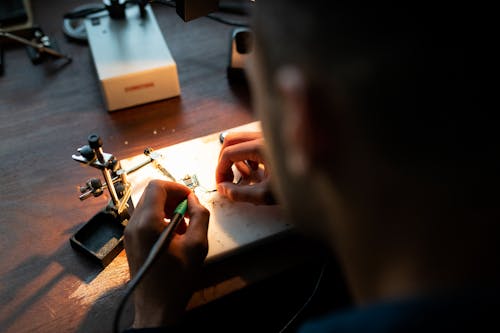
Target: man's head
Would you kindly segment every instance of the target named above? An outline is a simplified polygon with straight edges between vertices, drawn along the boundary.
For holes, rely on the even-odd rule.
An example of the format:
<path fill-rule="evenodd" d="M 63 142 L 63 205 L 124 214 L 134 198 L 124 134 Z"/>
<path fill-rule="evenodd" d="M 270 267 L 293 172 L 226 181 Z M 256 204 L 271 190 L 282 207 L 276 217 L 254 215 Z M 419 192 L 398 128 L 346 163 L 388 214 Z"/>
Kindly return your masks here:
<path fill-rule="evenodd" d="M 270 149 L 273 171 L 281 198 L 299 224 L 316 229 L 343 249 L 350 248 L 352 256 L 361 256 L 354 244 L 361 243 L 380 250 L 380 257 L 400 246 L 414 247 L 415 252 L 425 251 L 418 246 L 433 248 L 438 245 L 440 237 L 448 231 L 454 246 L 468 229 L 463 219 L 475 216 L 478 207 L 491 208 L 493 190 L 484 184 L 498 185 L 498 177 L 492 178 L 498 166 L 495 149 L 498 141 L 481 105 L 479 75 L 472 70 L 474 63 L 472 56 L 478 51 L 473 28 L 464 24 L 466 11 L 462 8 L 439 6 L 421 8 L 401 3 L 330 2 L 318 1 L 276 0 L 258 2 L 254 13 L 255 57 L 249 70 L 255 96 L 255 105 L 262 119 L 264 131 Z"/>

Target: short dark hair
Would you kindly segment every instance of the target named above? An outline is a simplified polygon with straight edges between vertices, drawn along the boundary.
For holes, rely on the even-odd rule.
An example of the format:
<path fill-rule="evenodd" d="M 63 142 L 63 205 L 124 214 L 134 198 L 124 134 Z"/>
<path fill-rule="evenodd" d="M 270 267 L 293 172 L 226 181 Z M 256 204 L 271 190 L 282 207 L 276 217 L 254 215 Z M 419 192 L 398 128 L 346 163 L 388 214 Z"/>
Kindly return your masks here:
<path fill-rule="evenodd" d="M 354 112 L 365 137 L 373 143 L 381 156 L 398 165 L 434 172 L 438 170 L 459 174 L 463 168 L 481 166 L 482 170 L 492 161 L 497 161 L 498 137 L 486 110 L 482 107 L 480 73 L 481 62 L 475 61 L 482 50 L 474 34 L 478 30 L 471 5 L 433 3 L 429 8 L 420 3 L 342 1 L 265 0 L 257 2 L 253 17 L 253 28 L 261 51 L 261 61 L 271 81 L 275 69 L 287 64 L 298 66 L 307 73 L 315 96 L 324 99 L 317 105 L 323 105 L 321 126 L 328 126 L 332 112 L 340 99 L 348 102 L 340 104 L 347 109 L 335 112 Z"/>

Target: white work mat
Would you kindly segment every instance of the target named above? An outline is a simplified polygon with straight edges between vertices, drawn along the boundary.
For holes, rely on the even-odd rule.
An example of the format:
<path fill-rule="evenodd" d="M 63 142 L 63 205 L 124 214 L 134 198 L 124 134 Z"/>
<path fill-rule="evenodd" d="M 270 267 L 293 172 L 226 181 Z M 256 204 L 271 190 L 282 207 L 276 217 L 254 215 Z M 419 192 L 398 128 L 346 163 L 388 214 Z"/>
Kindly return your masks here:
<path fill-rule="evenodd" d="M 155 150 L 162 155 L 158 162 L 180 183 L 184 183 L 183 178 L 187 175 L 196 175 L 200 185 L 195 191 L 200 201 L 211 213 L 208 233 L 209 247 L 207 262 L 217 260 L 246 246 L 269 239 L 291 228 L 281 212 L 281 207 L 276 205 L 271 206 L 232 202 L 216 192 L 209 192 L 216 189 L 215 172 L 221 145 L 219 139 L 220 131 L 213 134 Z M 132 201 L 136 206 L 149 181 L 153 179 L 169 180 L 160 170 L 151 163 L 127 176 L 132 186 Z M 121 160 L 122 169 L 128 169 L 148 159 L 144 154 Z M 260 131 L 260 122 L 255 122 L 229 129 L 230 132 L 241 131 Z"/>

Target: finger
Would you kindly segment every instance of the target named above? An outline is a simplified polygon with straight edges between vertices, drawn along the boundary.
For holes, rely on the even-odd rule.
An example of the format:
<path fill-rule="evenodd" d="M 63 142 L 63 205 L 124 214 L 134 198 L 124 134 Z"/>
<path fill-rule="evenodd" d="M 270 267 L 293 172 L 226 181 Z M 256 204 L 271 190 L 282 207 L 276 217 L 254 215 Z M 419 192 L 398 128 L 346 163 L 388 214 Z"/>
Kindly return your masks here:
<path fill-rule="evenodd" d="M 187 198 L 192 191 L 186 186 L 182 184 L 176 183 L 174 182 L 164 181 L 163 184 L 167 193 L 167 197 L 164 203 L 164 210 L 166 217 L 170 218 L 173 214 L 174 211 L 180 202 Z"/>
<path fill-rule="evenodd" d="M 251 141 L 257 139 L 261 139 L 262 137 L 262 133 L 260 132 L 235 132 L 231 133 L 228 133 L 225 137 L 223 143 L 223 147 L 225 147 L 237 144 L 242 142 Z"/>
<path fill-rule="evenodd" d="M 247 162 L 243 162 L 239 161 L 241 162 L 237 162 L 234 164 L 243 177 L 248 177 L 250 176 L 252 171 Z"/>
<path fill-rule="evenodd" d="M 243 142 L 251 141 L 259 139 L 262 139 L 262 133 L 260 132 L 235 132 L 233 133 L 227 133 L 222 144 L 222 147 L 219 154 L 219 160 L 220 158 L 223 150 L 228 147 L 231 146 L 239 144 Z"/>
<path fill-rule="evenodd" d="M 262 151 L 263 149 L 263 142 L 260 138 L 259 140 L 248 141 L 226 147 L 221 151 L 216 171 L 216 181 L 217 183 L 225 181 L 232 181 L 234 176 L 231 167 L 233 163 L 247 160 L 251 160 L 260 163 L 264 162 Z"/>
<path fill-rule="evenodd" d="M 252 185 L 240 185 L 234 184 L 230 182 L 222 182 L 217 185 L 218 192 L 233 201 L 248 202 L 256 204 L 269 204 L 268 199 L 270 191 L 269 185 L 267 181 L 265 181 L 260 183 Z"/>
<path fill-rule="evenodd" d="M 251 169 L 255 171 L 256 170 L 259 168 L 259 163 L 255 161 L 249 160 L 248 159 L 247 163 Z"/>
<path fill-rule="evenodd" d="M 254 172 L 258 170 L 260 163 L 256 161 L 246 160 L 242 162 L 236 162 L 235 165 L 238 170 L 243 176 L 248 177 Z"/>
<path fill-rule="evenodd" d="M 148 229 L 146 227 L 150 228 L 159 233 L 164 227 L 163 221 L 165 217 L 164 207 L 167 197 L 167 192 L 164 188 L 163 181 L 155 180 L 148 183 L 132 216 L 127 227 L 130 231 L 133 228 L 139 228 L 142 230 Z"/>
<path fill-rule="evenodd" d="M 130 221 L 128 226 L 129 230 L 136 229 L 140 229 L 142 233 L 146 232 L 151 234 L 151 237 L 161 232 L 165 226 L 164 219 L 170 217 L 177 204 L 190 193 L 190 189 L 180 184 L 159 180 L 150 181 L 143 193 Z"/>
<path fill-rule="evenodd" d="M 188 209 L 187 213 L 190 220 L 189 225 L 185 233 L 186 237 L 190 237 L 195 239 L 199 241 L 205 242 L 207 239 L 209 220 L 210 213 L 205 207 L 200 204 L 198 199 L 194 193 L 190 193 L 188 197 Z"/>

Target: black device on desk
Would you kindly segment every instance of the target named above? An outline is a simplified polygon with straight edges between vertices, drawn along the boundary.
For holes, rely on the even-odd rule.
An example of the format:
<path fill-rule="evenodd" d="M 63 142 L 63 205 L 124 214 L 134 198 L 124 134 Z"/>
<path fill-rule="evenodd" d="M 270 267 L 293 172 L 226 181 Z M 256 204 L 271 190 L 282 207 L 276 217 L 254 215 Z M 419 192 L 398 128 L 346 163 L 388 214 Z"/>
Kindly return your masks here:
<path fill-rule="evenodd" d="M 6 27 L 22 24 L 28 22 L 28 15 L 27 10 L 25 6 L 24 0 L 2 0 L 0 3 L 0 28 L 8 28 Z"/>
<path fill-rule="evenodd" d="M 245 64 L 248 56 L 253 50 L 253 33 L 248 27 L 236 27 L 231 33 L 229 52 L 229 61 L 227 69 L 227 76 L 230 82 L 239 83 L 246 83 Z"/>
<path fill-rule="evenodd" d="M 2 0 L 0 3 L 0 28 L 7 28 L 7 27 L 25 23 L 28 21 L 28 17 L 26 9 L 23 0 Z M 4 69 L 4 51 L 2 46 L 0 43 L 0 75 L 3 75 Z"/>
<path fill-rule="evenodd" d="M 29 0 L 2 0 L 0 3 L 0 76 L 4 71 L 4 46 L 12 44 L 20 44 L 25 46 L 28 55 L 33 64 L 37 65 L 48 59 L 64 59 L 70 62 L 71 58 L 59 51 L 56 41 L 43 32 L 41 28 L 37 26 L 33 26 L 31 10 Z"/>

